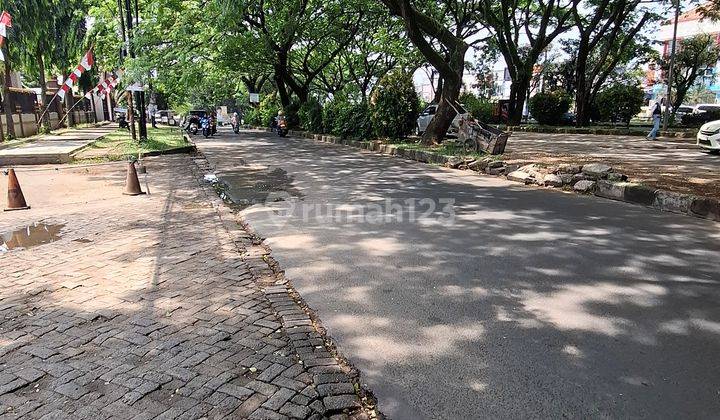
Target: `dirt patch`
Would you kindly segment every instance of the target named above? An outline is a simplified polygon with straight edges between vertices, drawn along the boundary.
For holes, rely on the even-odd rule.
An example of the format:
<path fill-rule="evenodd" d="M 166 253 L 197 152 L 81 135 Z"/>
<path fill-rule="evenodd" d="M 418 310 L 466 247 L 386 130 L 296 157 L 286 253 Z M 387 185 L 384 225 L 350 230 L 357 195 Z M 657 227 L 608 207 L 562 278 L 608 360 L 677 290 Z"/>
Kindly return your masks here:
<path fill-rule="evenodd" d="M 514 133 L 503 159 L 508 163 L 522 165 L 531 163 L 550 164 L 571 163 L 575 164 L 596 163 L 604 163 L 610 165 L 618 172 L 626 174 L 631 181 L 639 182 L 653 187 L 680 193 L 716 198 L 720 196 L 720 156 L 714 155 L 701 151 L 689 142 L 667 141 L 652 142 L 626 136 L 545 135 L 534 133 Z"/>

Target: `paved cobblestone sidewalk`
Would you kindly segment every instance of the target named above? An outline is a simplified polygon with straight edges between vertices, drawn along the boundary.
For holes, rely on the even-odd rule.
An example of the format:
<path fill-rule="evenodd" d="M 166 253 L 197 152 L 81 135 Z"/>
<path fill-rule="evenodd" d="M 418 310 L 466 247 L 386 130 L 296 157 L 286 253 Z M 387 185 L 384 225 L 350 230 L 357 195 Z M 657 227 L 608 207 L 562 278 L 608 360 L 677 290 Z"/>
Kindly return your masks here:
<path fill-rule="evenodd" d="M 253 419 L 346 417 L 365 418 L 348 371 L 329 353 L 307 315 L 292 298 L 282 279 L 278 280 L 268 265 L 267 252 L 236 226 L 230 213 L 200 180 L 204 162 L 186 157 L 164 157 L 148 161 L 148 184 L 152 195 L 137 197 L 121 196 L 125 167 L 120 164 L 65 169 L 18 170 L 19 177 L 33 210 L 0 214 L 0 234 L 39 223 L 62 226 L 57 241 L 27 249 L 13 249 L 0 256 L 0 418 L 167 418 L 248 418 Z"/>

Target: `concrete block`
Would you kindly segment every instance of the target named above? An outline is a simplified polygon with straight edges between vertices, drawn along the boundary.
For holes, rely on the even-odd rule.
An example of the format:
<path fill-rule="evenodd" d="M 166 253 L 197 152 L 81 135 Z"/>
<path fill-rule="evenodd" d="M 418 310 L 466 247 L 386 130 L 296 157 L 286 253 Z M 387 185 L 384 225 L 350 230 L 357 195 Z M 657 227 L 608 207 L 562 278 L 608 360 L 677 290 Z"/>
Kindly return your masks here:
<path fill-rule="evenodd" d="M 624 201 L 625 193 L 625 188 L 628 183 L 616 183 L 600 180 L 597 184 L 595 191 L 595 195 L 606 198 L 617 200 Z"/>
<path fill-rule="evenodd" d="M 690 205 L 690 210 L 691 214 L 704 218 L 717 221 L 720 221 L 720 202 L 716 199 L 709 198 L 703 197 L 694 197 Z"/>
<path fill-rule="evenodd" d="M 643 205 L 650 206 L 654 203 L 657 189 L 651 188 L 647 186 L 636 184 L 627 184 L 624 190 L 624 201 Z"/>
<path fill-rule="evenodd" d="M 654 201 L 652 204 L 653 207 L 660 210 L 669 212 L 687 214 L 690 209 L 690 205 L 692 201 L 693 197 L 685 194 L 681 194 L 668 191 L 658 190 L 656 193 Z"/>

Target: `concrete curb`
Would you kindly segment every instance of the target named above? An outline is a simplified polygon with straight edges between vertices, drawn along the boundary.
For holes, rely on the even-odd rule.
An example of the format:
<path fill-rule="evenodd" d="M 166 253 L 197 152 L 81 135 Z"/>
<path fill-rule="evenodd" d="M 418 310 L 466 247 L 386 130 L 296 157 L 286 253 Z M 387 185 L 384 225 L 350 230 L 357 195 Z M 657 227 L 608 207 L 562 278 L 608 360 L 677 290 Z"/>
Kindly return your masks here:
<path fill-rule="evenodd" d="M 341 355 L 319 320 L 285 276 L 284 272 L 272 255 L 272 251 L 247 223 L 224 202 L 204 179 L 205 175 L 213 172 L 212 166 L 203 153 L 191 158 L 190 168 L 196 180 L 220 218 L 225 228 L 230 235 L 244 263 L 252 274 L 257 289 L 263 293 L 288 336 L 289 343 L 300 363 L 306 367 L 316 388 L 320 388 L 315 399 L 322 404 L 315 410 L 327 417 L 340 415 L 349 420 L 360 420 L 366 418 L 368 399 L 374 405 L 375 399 L 371 391 L 362 385 L 361 374 L 345 357 Z"/>
<path fill-rule="evenodd" d="M 541 126 L 508 126 L 507 130 L 513 132 L 526 132 L 537 133 L 560 134 L 577 134 L 600 135 L 618 135 L 646 137 L 650 127 L 646 129 L 606 128 L 594 128 L 590 127 L 584 128 Z M 682 139 L 691 139 L 696 137 L 698 129 L 690 129 L 681 131 L 669 131 L 659 133 L 659 137 Z"/>
<path fill-rule="evenodd" d="M 596 183 L 595 187 L 586 193 L 600 197 L 653 208 L 661 211 L 687 215 L 699 218 L 720 222 L 720 200 L 707 197 L 700 197 L 688 194 L 682 194 L 660 189 L 655 189 L 641 184 L 621 181 L 618 182 L 600 179 Z M 340 138 L 336 136 L 323 135 L 291 130 L 290 135 L 322 142 L 348 146 L 392 156 L 399 157 L 424 163 L 448 165 L 454 160 L 463 160 L 454 156 L 446 156 L 430 152 L 403 148 L 398 146 L 377 141 L 360 141 Z M 489 162 L 485 167 L 480 166 L 475 170 L 468 168 L 462 168 L 462 164 L 453 166 L 488 175 L 502 176 L 512 181 L 528 184 L 526 180 L 515 179 L 514 169 L 507 167 L 493 167 L 495 162 Z"/>

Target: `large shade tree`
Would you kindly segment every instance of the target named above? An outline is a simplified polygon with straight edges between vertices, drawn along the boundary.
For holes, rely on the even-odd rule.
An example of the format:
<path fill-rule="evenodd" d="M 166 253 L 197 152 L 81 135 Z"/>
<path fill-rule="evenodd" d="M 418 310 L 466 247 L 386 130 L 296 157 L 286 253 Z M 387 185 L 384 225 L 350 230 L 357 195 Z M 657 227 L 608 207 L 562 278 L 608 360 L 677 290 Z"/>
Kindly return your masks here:
<path fill-rule="evenodd" d="M 272 77 L 284 107 L 290 104 L 292 94 L 296 95 L 301 103 L 308 100 L 313 84 L 319 76 L 355 38 L 364 15 L 363 2 L 357 1 L 325 0 L 289 0 L 281 2 L 268 2 L 264 0 L 244 0 L 240 1 L 218 0 L 223 6 L 223 24 L 232 35 L 229 40 L 254 50 L 253 57 L 260 63 L 272 69 Z"/>
<path fill-rule="evenodd" d="M 521 121 L 524 106 L 530 87 L 535 65 L 543 52 L 563 33 L 573 26 L 573 16 L 581 0 L 481 0 L 483 17 L 489 28 L 493 31 L 497 44 L 506 64 L 511 80 L 509 112 L 509 123 L 516 124 Z"/>
<path fill-rule="evenodd" d="M 590 122 L 591 112 L 591 104 L 617 66 L 644 54 L 646 50 L 651 48 L 648 40 L 639 35 L 640 31 L 653 16 L 651 12 L 641 9 L 642 0 L 589 0 L 582 3 L 581 7 L 573 8 L 574 23 L 578 33 L 575 44 L 576 49 L 574 53 L 575 60 L 574 73 L 575 101 L 577 121 L 578 126 L 586 125 Z"/>
<path fill-rule="evenodd" d="M 671 117 L 674 118 L 677 109 L 682 105 L 686 98 L 687 92 L 694 86 L 697 81 L 699 76 L 704 73 L 707 68 L 712 67 L 720 60 L 720 46 L 718 45 L 716 36 L 707 34 L 703 34 L 681 40 L 679 43 L 675 59 L 672 84 L 674 92 L 672 99 L 672 112 Z M 670 66 L 668 60 L 662 63 L 667 74 Z"/>
<path fill-rule="evenodd" d="M 392 15 L 402 19 L 408 37 L 430 65 L 436 69 L 443 82 L 437 111 L 423 135 L 422 142 L 426 144 L 437 143 L 444 138 L 456 114 L 456 105 L 462 87 L 466 61 L 465 57 L 469 48 L 485 40 L 477 35 L 482 29 L 480 22 L 481 0 L 450 0 L 442 1 L 381 0 L 388 8 Z"/>

